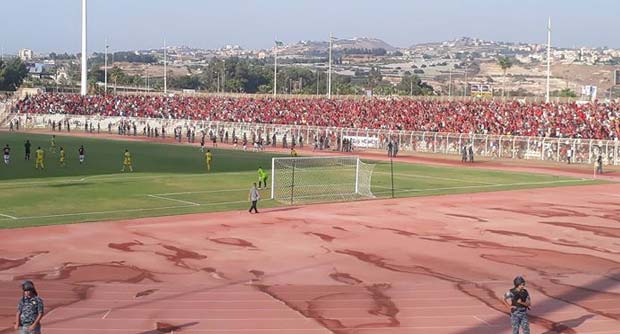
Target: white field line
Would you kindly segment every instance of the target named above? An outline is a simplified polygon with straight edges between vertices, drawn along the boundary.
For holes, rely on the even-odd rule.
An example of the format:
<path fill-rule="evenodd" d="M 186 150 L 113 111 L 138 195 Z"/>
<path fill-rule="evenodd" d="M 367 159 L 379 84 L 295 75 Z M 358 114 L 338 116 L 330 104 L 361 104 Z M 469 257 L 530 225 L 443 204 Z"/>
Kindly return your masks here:
<path fill-rule="evenodd" d="M 239 191 L 249 191 L 249 188 L 240 188 L 236 189 L 219 190 L 201 191 L 192 191 L 186 192 L 166 193 L 157 193 L 159 194 L 147 195 L 150 196 L 164 196 L 185 195 L 193 194 L 214 193 L 234 192 Z"/>
<path fill-rule="evenodd" d="M 17 220 L 18 218 L 14 216 L 4 214 L 0 214 L 0 216 L 8 218 L 13 220 Z"/>
<path fill-rule="evenodd" d="M 577 179 L 573 180 L 561 180 L 551 181 L 531 182 L 511 183 L 499 184 L 479 185 L 463 186 L 447 187 L 431 188 L 409 189 L 395 189 L 394 192 L 422 192 L 427 191 L 450 190 L 460 189 L 483 188 L 492 188 L 497 187 L 516 186 L 538 185 L 549 184 L 564 183 L 577 182 L 584 182 L 589 180 L 583 179 Z M 375 193 L 379 194 L 392 192 L 390 191 L 380 191 Z M 379 186 L 374 187 L 380 188 L 391 189 L 391 187 Z"/>
<path fill-rule="evenodd" d="M 139 212 L 155 211 L 160 210 L 174 209 L 187 208 L 201 206 L 212 206 L 233 204 L 248 203 L 248 201 L 230 201 L 224 202 L 202 203 L 197 203 L 189 204 L 174 206 L 168 206 L 147 208 L 127 209 L 119 210 L 97 211 L 91 212 L 69 213 L 49 215 L 18 217 L 13 220 L 41 219 L 48 218 L 55 218 L 75 216 L 91 215 L 112 214 L 116 213 Z M 0 218 L 0 221 L 8 220 L 11 218 Z"/>
<path fill-rule="evenodd" d="M 441 177 L 426 175 L 409 174 L 399 173 L 394 173 L 394 176 L 408 178 L 419 178 L 434 179 L 447 181 L 451 181 L 469 183 L 490 184 L 494 184 L 493 183 L 481 181 L 475 181 L 462 179 L 450 178 Z M 390 172 L 379 172 L 375 171 L 374 174 L 388 175 L 392 175 L 391 174 Z"/>
<path fill-rule="evenodd" d="M 41 185 L 57 184 L 78 182 L 82 182 L 90 180 L 98 180 L 101 182 L 106 182 L 106 179 L 113 179 L 109 181 L 125 180 L 148 179 L 167 178 L 165 179 L 176 178 L 182 178 L 205 177 L 207 174 L 195 174 L 173 175 L 156 175 L 134 176 L 122 176 L 124 175 L 129 175 L 125 173 L 119 173 L 115 174 L 110 174 L 86 176 L 78 179 L 48 180 L 50 181 L 35 181 L 13 182 L 0 182 L 0 188 L 7 186 L 18 186 Z M 252 173 L 251 171 L 245 171 L 243 172 L 238 172 L 216 173 L 219 175 L 234 175 Z"/>
<path fill-rule="evenodd" d="M 147 195 L 148 197 L 165 200 L 181 203 L 186 204 L 197 206 L 200 206 L 200 204 L 198 203 L 176 199 L 165 197 L 160 196 L 156 195 Z"/>
<path fill-rule="evenodd" d="M 109 214 L 128 212 L 135 212 L 150 211 L 172 209 L 191 207 L 193 207 L 196 205 L 179 205 L 177 206 L 170 206 L 147 208 L 127 209 L 119 210 L 97 211 L 91 212 L 69 213 L 48 215 L 34 216 L 21 217 L 17 217 L 17 220 L 35 219 L 50 218 L 54 218 L 74 216 L 90 215 Z M 7 219 L 0 219 L 1 220 L 9 220 Z"/>

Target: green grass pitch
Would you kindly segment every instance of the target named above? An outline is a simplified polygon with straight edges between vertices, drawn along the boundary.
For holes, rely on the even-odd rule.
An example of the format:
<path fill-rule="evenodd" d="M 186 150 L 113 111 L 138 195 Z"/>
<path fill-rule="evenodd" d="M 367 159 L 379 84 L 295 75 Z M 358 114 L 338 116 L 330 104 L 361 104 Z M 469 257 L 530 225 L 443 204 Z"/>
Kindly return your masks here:
<path fill-rule="evenodd" d="M 257 167 L 262 166 L 269 174 L 274 153 L 261 153 L 219 149 L 213 149 L 213 170 L 207 174 L 203 155 L 196 146 L 149 143 L 148 142 L 107 140 L 94 137 L 84 138 L 57 135 L 56 140 L 57 149 L 64 147 L 67 157 L 67 167 L 60 166 L 58 153 L 50 153 L 50 135 L 1 132 L 0 145 L 10 144 L 11 150 L 11 161 L 8 167 L 0 163 L 0 228 L 8 228 L 182 214 L 245 209 L 249 207 L 247 199 L 250 185 L 257 180 Z M 599 183 L 601 182 L 538 174 L 514 173 L 467 168 L 456 168 L 394 163 L 394 175 L 395 197 L 436 195 Z M 386 198 L 392 196 L 390 163 L 377 162 L 372 177 L 372 191 L 378 198 Z M 121 173 L 123 152 L 127 148 L 132 153 L 134 173 Z M 34 150 L 39 146 L 46 151 L 45 170 L 35 170 Z M 280 206 L 285 204 L 269 200 L 269 190 L 263 190 L 260 208 Z M 27 138 L 32 142 L 32 156 L 30 161 L 24 161 L 24 143 Z M 79 165 L 77 151 L 80 145 L 84 145 L 86 152 L 86 164 Z"/>

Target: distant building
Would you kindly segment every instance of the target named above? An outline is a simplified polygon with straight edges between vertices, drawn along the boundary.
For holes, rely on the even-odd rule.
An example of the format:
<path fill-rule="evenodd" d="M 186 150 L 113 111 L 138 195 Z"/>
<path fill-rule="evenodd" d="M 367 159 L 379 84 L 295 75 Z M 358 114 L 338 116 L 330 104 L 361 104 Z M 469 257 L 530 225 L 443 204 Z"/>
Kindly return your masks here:
<path fill-rule="evenodd" d="M 18 53 L 19 58 L 23 61 L 31 61 L 33 58 L 34 54 L 32 50 L 30 49 L 22 49 L 20 50 L 19 51 L 19 55 Z"/>

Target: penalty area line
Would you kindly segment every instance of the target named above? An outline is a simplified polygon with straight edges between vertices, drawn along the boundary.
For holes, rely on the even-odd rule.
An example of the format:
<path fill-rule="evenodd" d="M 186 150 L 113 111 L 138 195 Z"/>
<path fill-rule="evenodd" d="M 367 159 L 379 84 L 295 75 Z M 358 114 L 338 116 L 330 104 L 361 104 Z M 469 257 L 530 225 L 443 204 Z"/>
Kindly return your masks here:
<path fill-rule="evenodd" d="M 18 220 L 18 218 L 17 217 L 5 214 L 0 214 L 0 216 L 8 218 L 14 220 Z"/>
<path fill-rule="evenodd" d="M 189 201 L 182 200 L 165 197 L 156 195 L 146 195 L 149 197 L 158 199 L 171 201 L 180 203 L 187 204 L 195 206 L 200 206 L 201 204 Z"/>

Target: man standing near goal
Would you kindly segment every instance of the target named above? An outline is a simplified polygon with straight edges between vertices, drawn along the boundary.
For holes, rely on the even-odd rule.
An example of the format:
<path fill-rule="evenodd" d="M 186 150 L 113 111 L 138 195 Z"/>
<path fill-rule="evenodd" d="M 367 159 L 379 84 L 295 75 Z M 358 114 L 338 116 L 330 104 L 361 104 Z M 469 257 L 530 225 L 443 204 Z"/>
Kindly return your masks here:
<path fill-rule="evenodd" d="M 264 170 L 259 165 L 258 172 L 258 178 L 259 182 L 258 185 L 258 189 L 261 189 L 261 181 L 264 188 L 267 188 L 266 182 L 268 177 Z"/>
<path fill-rule="evenodd" d="M 250 190 L 249 195 L 249 199 L 251 202 L 251 208 L 249 209 L 249 213 L 253 213 L 252 212 L 253 209 L 255 213 L 258 213 L 257 208 L 257 203 L 260 198 L 260 192 L 258 191 L 256 183 L 253 183 L 253 187 Z"/>

